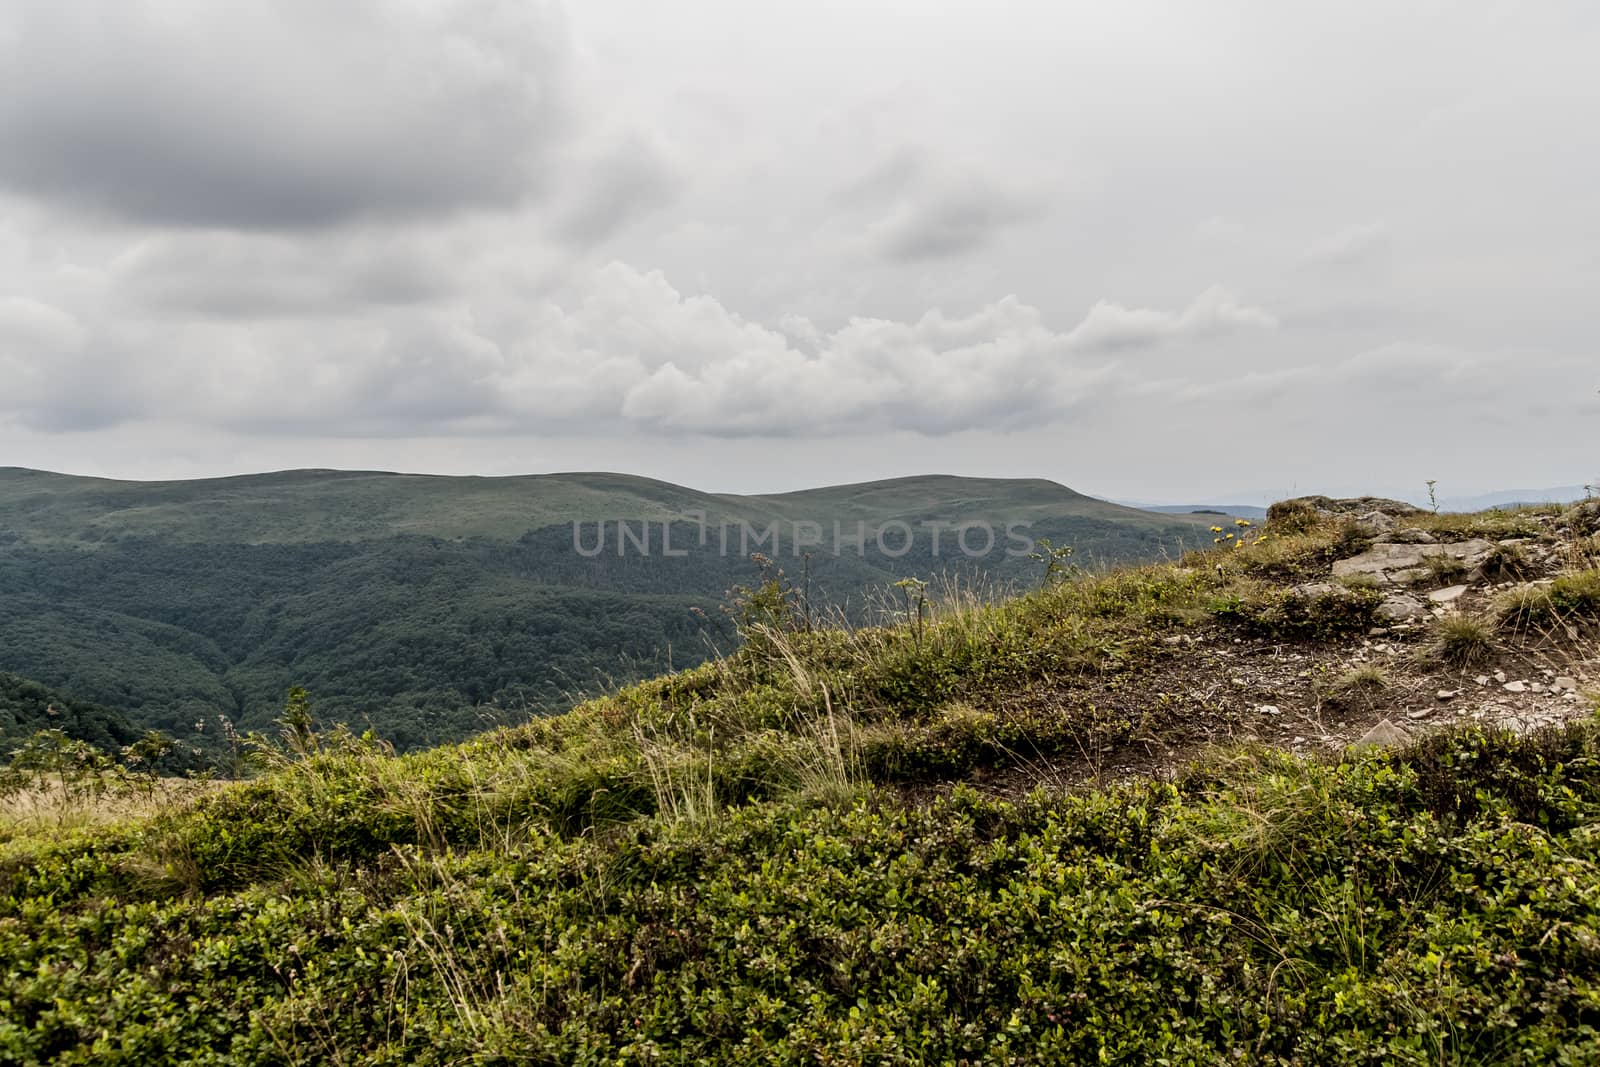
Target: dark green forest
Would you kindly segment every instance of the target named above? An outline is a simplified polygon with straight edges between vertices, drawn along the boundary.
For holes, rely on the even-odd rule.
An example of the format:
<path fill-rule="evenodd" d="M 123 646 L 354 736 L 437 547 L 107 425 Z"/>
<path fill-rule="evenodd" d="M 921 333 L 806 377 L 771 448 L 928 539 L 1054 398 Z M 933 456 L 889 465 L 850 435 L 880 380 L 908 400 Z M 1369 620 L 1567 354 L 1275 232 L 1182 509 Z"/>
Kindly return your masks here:
<path fill-rule="evenodd" d="M 138 740 L 142 733 L 127 717 L 118 711 L 80 700 L 14 674 L 0 673 L 0 756 L 41 730 L 58 730 L 71 740 L 87 742 L 100 751 L 114 753 Z"/>
<path fill-rule="evenodd" d="M 0 668 L 125 713 L 137 729 L 156 728 L 204 748 L 221 732 L 220 716 L 242 732 L 269 726 L 291 685 L 311 689 L 320 718 L 369 728 L 404 750 L 454 740 L 484 728 L 567 707 L 577 697 L 698 662 L 737 643 L 725 608 L 731 590 L 760 578 L 746 551 L 738 523 L 763 531 L 776 519 L 785 532 L 775 558 L 818 615 L 839 611 L 860 622 L 893 609 L 893 583 L 908 576 L 996 593 L 1036 583 L 1037 561 L 1007 555 L 1002 523 L 1025 520 L 1028 536 L 1076 546 L 1075 562 L 1090 566 L 1160 557 L 1203 539 L 1197 524 L 1104 504 L 1050 483 L 912 480 L 767 498 L 725 498 L 614 476 L 560 476 L 538 492 L 565 502 L 579 482 L 590 492 L 574 519 L 507 532 L 519 514 L 546 517 L 552 504 L 529 507 L 527 480 L 434 479 L 321 472 L 145 486 L 0 470 Z M 833 555 L 830 529 L 808 559 L 798 557 L 784 525 L 798 519 L 869 524 L 866 545 Z M 923 523 L 977 518 L 997 526 L 995 550 L 981 560 L 964 557 L 946 530 L 937 557 Z M 574 549 L 573 520 L 606 513 L 607 499 L 637 537 L 649 520 L 650 555 L 608 525 L 603 551 L 590 559 Z M 736 524 L 724 551 L 714 525 L 702 545 L 697 509 Z M 671 516 L 671 544 L 688 548 L 684 556 L 663 556 L 660 531 Z M 879 551 L 875 533 L 884 523 L 904 523 Z M 595 518 L 578 530 L 585 546 L 597 545 Z M 904 527 L 919 531 L 902 555 Z"/>

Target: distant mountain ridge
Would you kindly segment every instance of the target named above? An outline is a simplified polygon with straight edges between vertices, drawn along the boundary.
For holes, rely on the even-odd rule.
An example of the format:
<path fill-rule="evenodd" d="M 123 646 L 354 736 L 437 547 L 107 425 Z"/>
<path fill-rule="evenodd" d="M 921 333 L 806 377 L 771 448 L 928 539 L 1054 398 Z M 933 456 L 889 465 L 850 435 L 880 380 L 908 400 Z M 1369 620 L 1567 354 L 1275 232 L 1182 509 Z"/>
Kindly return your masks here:
<path fill-rule="evenodd" d="M 1152 522 L 1151 513 L 1093 498 L 1044 479 L 987 479 L 940 475 L 916 476 L 763 495 L 710 494 L 659 480 L 603 471 L 496 477 L 422 475 L 375 471 L 300 470 L 207 479 L 143 482 L 88 478 L 9 467 L 0 469 L 0 530 L 33 538 L 93 541 L 103 532 L 211 541 L 220 534 L 247 534 L 257 543 L 360 539 L 408 534 L 514 540 L 531 528 L 560 523 L 625 519 L 682 521 L 704 514 L 710 521 L 782 518 L 818 521 L 834 518 L 879 522 L 911 516 L 956 520 L 981 515 L 993 521 L 1069 515 L 1135 523 Z"/>
<path fill-rule="evenodd" d="M 308 686 L 322 715 L 372 727 L 404 746 L 455 739 L 492 721 L 565 707 L 577 692 L 699 662 L 733 637 L 722 607 L 731 588 L 760 578 L 751 555 L 767 555 L 805 589 L 816 611 L 834 606 L 864 621 L 899 578 L 961 574 L 965 583 L 1000 589 L 1039 580 L 1026 551 L 1037 537 L 1072 546 L 1084 566 L 1172 556 L 1209 540 L 1209 517 L 1161 515 L 1108 503 L 1045 480 L 921 476 L 757 496 L 708 493 L 651 479 L 601 472 L 488 478 L 313 469 L 187 481 L 131 482 L 0 467 L 0 671 L 11 671 L 127 713 L 134 723 L 198 741 L 216 735 L 219 715 L 245 729 L 269 725 L 291 685 Z"/>

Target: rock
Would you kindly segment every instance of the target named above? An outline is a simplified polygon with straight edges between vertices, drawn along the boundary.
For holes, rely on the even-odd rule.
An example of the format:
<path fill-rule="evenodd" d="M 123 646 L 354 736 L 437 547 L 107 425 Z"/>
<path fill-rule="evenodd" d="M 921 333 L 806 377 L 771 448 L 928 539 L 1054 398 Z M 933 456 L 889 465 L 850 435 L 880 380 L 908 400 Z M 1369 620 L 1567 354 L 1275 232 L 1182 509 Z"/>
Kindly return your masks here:
<path fill-rule="evenodd" d="M 1408 712 L 1408 717 L 1414 720 L 1418 720 L 1429 717 L 1432 713 L 1431 709 L 1422 708 Z"/>
<path fill-rule="evenodd" d="M 1530 684 L 1530 690 L 1535 693 L 1543 693 L 1547 691 L 1547 687 L 1543 683 L 1535 682 Z"/>
<path fill-rule="evenodd" d="M 1481 687 L 1484 687 L 1488 685 L 1491 679 L 1489 675 L 1478 675 L 1474 680 L 1477 685 Z"/>
<path fill-rule="evenodd" d="M 1435 603 L 1440 604 L 1450 603 L 1460 598 L 1468 589 L 1468 585 L 1460 584 L 1429 592 L 1428 598 Z"/>
<path fill-rule="evenodd" d="M 1426 531 L 1415 527 L 1399 528 L 1381 539 L 1384 543 L 1403 544 L 1431 544 L 1436 543 L 1436 539 Z"/>
<path fill-rule="evenodd" d="M 1522 693 L 1527 691 L 1527 686 L 1525 682 L 1518 680 L 1504 683 L 1502 687 L 1505 691 L 1513 693 Z"/>
<path fill-rule="evenodd" d="M 1441 701 L 1447 701 L 1453 699 L 1459 694 L 1459 690 L 1443 689 L 1439 689 L 1436 694 L 1437 699 Z"/>
<path fill-rule="evenodd" d="M 1587 536 L 1600 532 L 1600 500 L 1590 500 L 1576 505 L 1562 514 L 1558 525 L 1574 536 Z"/>
<path fill-rule="evenodd" d="M 1425 605 L 1416 597 L 1408 593 L 1397 592 L 1386 595 L 1375 610 L 1375 616 L 1384 621 L 1394 623 L 1411 621 L 1427 614 Z"/>
<path fill-rule="evenodd" d="M 1576 690 L 1578 685 L 1577 681 L 1573 678 L 1568 676 L 1559 676 L 1553 680 L 1552 687 L 1557 690 L 1570 692 Z"/>
<path fill-rule="evenodd" d="M 1374 510 L 1358 516 L 1355 521 L 1358 532 L 1367 537 L 1375 539 L 1383 539 L 1383 535 L 1395 530 L 1399 526 L 1398 522 L 1394 517 L 1383 512 Z"/>
<path fill-rule="evenodd" d="M 1385 717 L 1349 747 L 1352 751 L 1376 747 L 1391 747 L 1405 743 L 1409 738 L 1406 732 Z"/>
<path fill-rule="evenodd" d="M 1262 705 L 1257 707 L 1256 711 L 1261 714 L 1274 716 L 1281 714 L 1281 710 L 1278 706 L 1267 704 L 1269 705 Z"/>
<path fill-rule="evenodd" d="M 1505 683 L 1507 680 L 1507 676 L 1503 670 L 1498 670 L 1492 673 L 1493 680 L 1499 683 Z"/>
<path fill-rule="evenodd" d="M 1474 539 L 1468 541 L 1448 544 L 1376 544 L 1365 553 L 1332 563 L 1332 574 L 1336 578 L 1364 575 L 1381 580 L 1403 583 L 1427 576 L 1424 561 L 1430 556 L 1448 556 L 1460 560 L 1466 568 L 1477 567 L 1493 550 L 1494 546 L 1486 540 Z"/>
<path fill-rule="evenodd" d="M 1371 497 L 1347 498 L 1331 498 L 1319 495 L 1314 495 L 1289 499 L 1273 504 L 1268 511 L 1269 522 L 1282 515 L 1311 510 L 1329 517 L 1355 518 L 1377 512 L 1387 516 L 1398 517 L 1418 515 L 1422 513 L 1422 509 L 1400 501 L 1384 498 Z"/>

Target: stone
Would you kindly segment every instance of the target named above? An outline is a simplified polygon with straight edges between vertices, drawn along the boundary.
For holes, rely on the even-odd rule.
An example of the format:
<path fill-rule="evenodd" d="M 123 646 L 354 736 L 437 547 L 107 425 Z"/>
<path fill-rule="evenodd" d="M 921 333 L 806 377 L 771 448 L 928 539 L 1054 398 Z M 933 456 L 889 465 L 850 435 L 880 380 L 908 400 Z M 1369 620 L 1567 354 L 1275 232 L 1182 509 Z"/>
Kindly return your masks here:
<path fill-rule="evenodd" d="M 1268 715 L 1280 715 L 1281 709 L 1277 706 L 1268 704 L 1259 706 L 1256 709 L 1258 713 Z"/>
<path fill-rule="evenodd" d="M 1527 686 L 1524 681 L 1518 680 L 1504 683 L 1502 687 L 1505 691 L 1513 693 L 1522 693 L 1527 691 Z"/>
<path fill-rule="evenodd" d="M 1268 510 L 1267 519 L 1269 523 L 1312 511 L 1322 517 L 1343 518 L 1358 518 L 1377 512 L 1390 517 L 1416 516 L 1422 513 L 1422 509 L 1400 501 L 1375 497 L 1341 498 L 1313 495 L 1276 502 Z"/>
<path fill-rule="evenodd" d="M 1378 539 L 1392 531 L 1398 527 L 1398 521 L 1392 516 L 1380 511 L 1370 511 L 1358 516 L 1355 520 L 1357 531 L 1366 537 Z"/>
<path fill-rule="evenodd" d="M 1353 750 L 1359 750 L 1377 747 L 1391 747 L 1403 744 L 1409 740 L 1409 735 L 1402 729 L 1394 724 L 1385 717 L 1349 747 Z"/>
<path fill-rule="evenodd" d="M 1507 680 L 1507 676 L 1503 670 L 1498 670 L 1492 673 L 1493 680 L 1499 683 L 1505 683 Z"/>
<path fill-rule="evenodd" d="M 1574 678 L 1567 676 L 1559 676 L 1553 680 L 1552 685 L 1554 689 L 1562 691 L 1576 691 L 1578 684 Z"/>
<path fill-rule="evenodd" d="M 1395 530 L 1381 539 L 1384 543 L 1419 545 L 1436 543 L 1436 539 L 1426 531 L 1416 527 L 1408 527 Z"/>
<path fill-rule="evenodd" d="M 1408 712 L 1409 719 L 1417 720 L 1429 717 L 1432 713 L 1431 709 L 1423 708 Z"/>
<path fill-rule="evenodd" d="M 1448 556 L 1459 560 L 1469 568 L 1479 566 L 1495 547 L 1484 539 L 1473 539 L 1468 541 L 1445 544 L 1376 544 L 1364 554 L 1333 562 L 1332 573 L 1335 579 L 1363 575 L 1380 580 L 1402 583 L 1424 577 L 1428 574 L 1423 561 L 1432 556 Z"/>
<path fill-rule="evenodd" d="M 1477 685 L 1481 687 L 1486 687 L 1490 681 L 1490 676 L 1486 675 L 1478 675 L 1474 680 Z"/>
<path fill-rule="evenodd" d="M 1396 592 L 1385 596 L 1375 610 L 1375 616 L 1384 621 L 1394 623 L 1412 621 L 1427 614 L 1424 604 L 1416 597 L 1408 593 Z"/>
<path fill-rule="evenodd" d="M 1600 532 L 1600 500 L 1590 500 L 1577 505 L 1562 514 L 1559 521 L 1560 526 L 1575 536 L 1587 536 Z"/>
<path fill-rule="evenodd" d="M 1440 604 L 1450 603 L 1458 599 L 1470 588 L 1462 583 L 1441 589 L 1432 591 L 1428 594 L 1428 598 L 1435 603 Z"/>
<path fill-rule="evenodd" d="M 1437 699 L 1441 701 L 1447 701 L 1453 699 L 1458 695 L 1459 691 L 1450 689 L 1439 689 L 1436 694 Z"/>

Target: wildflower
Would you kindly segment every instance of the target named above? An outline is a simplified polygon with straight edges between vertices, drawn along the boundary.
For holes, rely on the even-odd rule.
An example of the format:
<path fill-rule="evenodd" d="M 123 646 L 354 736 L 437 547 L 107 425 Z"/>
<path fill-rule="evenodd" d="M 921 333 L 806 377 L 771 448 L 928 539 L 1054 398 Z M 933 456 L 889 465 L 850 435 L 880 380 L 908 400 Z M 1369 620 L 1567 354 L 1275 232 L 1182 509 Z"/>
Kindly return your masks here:
<path fill-rule="evenodd" d="M 1215 533 L 1220 534 L 1223 532 L 1223 528 L 1220 526 L 1211 526 L 1211 531 Z"/>
<path fill-rule="evenodd" d="M 1243 518 L 1239 518 L 1234 520 L 1235 525 L 1242 528 L 1251 526 L 1253 524 L 1248 520 Z"/>

